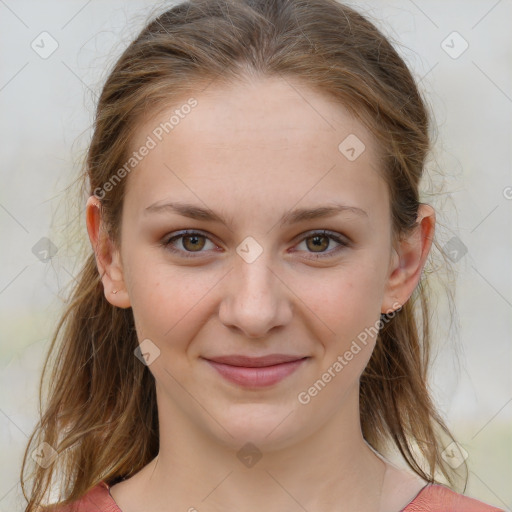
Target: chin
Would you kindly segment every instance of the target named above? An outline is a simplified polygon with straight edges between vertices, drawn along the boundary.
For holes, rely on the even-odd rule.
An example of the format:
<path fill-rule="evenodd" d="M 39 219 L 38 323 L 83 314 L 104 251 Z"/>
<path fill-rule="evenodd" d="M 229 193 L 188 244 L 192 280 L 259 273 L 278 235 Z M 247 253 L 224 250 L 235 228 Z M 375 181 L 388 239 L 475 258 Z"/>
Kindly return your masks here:
<path fill-rule="evenodd" d="M 242 404 L 234 405 L 223 411 L 229 411 L 214 416 L 224 428 L 220 427 L 216 422 L 212 426 L 215 431 L 214 435 L 219 436 L 218 441 L 232 449 L 238 452 L 241 448 L 250 443 L 256 446 L 259 450 L 268 452 L 286 448 L 293 445 L 306 435 L 304 431 L 307 427 L 301 423 L 293 413 L 294 409 L 297 409 L 296 405 L 275 405 L 254 402 L 250 404 Z"/>

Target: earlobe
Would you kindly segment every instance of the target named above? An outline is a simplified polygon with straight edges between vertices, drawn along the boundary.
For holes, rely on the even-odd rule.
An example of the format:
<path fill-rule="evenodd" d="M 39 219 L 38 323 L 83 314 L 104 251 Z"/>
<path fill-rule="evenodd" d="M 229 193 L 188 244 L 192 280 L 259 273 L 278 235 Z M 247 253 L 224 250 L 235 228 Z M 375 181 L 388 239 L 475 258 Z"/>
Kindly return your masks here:
<path fill-rule="evenodd" d="M 114 245 L 103 226 L 101 219 L 101 201 L 93 195 L 88 198 L 86 206 L 86 221 L 87 229 L 90 241 L 95 254 L 96 263 L 104 288 L 105 298 L 113 305 L 122 308 L 126 308 L 130 307 L 130 303 L 127 291 L 125 286 L 121 261 L 119 251 Z"/>
<path fill-rule="evenodd" d="M 422 204 L 418 207 L 417 226 L 399 241 L 398 246 L 394 252 L 390 266 L 381 313 L 387 313 L 397 309 L 396 304 L 404 305 L 412 294 L 418 283 L 432 244 L 435 228 L 435 211 L 430 205 Z"/>

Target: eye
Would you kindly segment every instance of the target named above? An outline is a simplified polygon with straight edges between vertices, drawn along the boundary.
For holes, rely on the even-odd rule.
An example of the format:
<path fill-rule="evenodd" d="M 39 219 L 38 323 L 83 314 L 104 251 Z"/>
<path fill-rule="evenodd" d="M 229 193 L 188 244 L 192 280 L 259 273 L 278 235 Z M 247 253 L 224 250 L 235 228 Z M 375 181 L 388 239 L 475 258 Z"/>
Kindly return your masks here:
<path fill-rule="evenodd" d="M 194 253 L 200 256 L 209 241 L 211 245 L 210 249 L 214 249 L 216 246 L 207 235 L 199 231 L 187 230 L 181 232 L 162 241 L 162 245 L 168 250 L 180 256 L 190 258 L 197 257 Z M 309 251 L 318 258 L 330 257 L 337 253 L 344 248 L 349 246 L 350 242 L 341 237 L 337 234 L 324 230 L 310 233 L 309 236 L 301 238 L 301 243 L 304 243 L 307 251 Z M 333 249 L 328 251 L 326 250 L 333 241 L 339 245 Z"/>
<path fill-rule="evenodd" d="M 216 247 L 209 239 L 206 235 L 200 232 L 187 230 L 182 232 L 163 241 L 162 245 L 173 253 L 175 253 L 185 257 L 195 257 L 193 253 L 201 253 L 206 244 L 206 240 L 212 244 L 213 248 Z M 176 245 L 182 246 L 177 249 Z"/>
<path fill-rule="evenodd" d="M 318 231 L 309 234 L 309 236 L 303 238 L 301 243 L 305 243 L 306 250 L 310 250 L 318 258 L 330 257 L 337 253 L 341 250 L 350 245 L 349 241 L 341 237 L 337 234 L 324 230 Z M 333 240 L 335 242 L 339 245 L 331 250 L 327 251 L 327 249 Z"/>

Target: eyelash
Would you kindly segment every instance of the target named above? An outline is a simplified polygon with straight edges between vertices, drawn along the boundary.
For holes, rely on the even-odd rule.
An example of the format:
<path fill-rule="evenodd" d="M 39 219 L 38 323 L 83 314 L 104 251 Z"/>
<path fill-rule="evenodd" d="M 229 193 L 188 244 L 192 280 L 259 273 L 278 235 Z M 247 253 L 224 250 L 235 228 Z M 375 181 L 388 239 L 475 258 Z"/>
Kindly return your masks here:
<path fill-rule="evenodd" d="M 207 235 L 199 231 L 185 230 L 176 235 L 163 240 L 161 244 L 165 249 L 186 258 L 197 258 L 203 251 L 199 251 L 195 253 L 191 251 L 186 251 L 178 249 L 172 246 L 172 242 L 181 238 L 197 235 L 206 238 L 211 241 Z M 334 233 L 326 230 L 321 230 L 309 233 L 298 242 L 300 243 L 316 236 L 324 236 L 340 244 L 341 245 L 331 251 L 320 253 L 310 253 L 315 255 L 316 259 L 331 257 L 350 245 L 349 241 L 344 240 Z"/>

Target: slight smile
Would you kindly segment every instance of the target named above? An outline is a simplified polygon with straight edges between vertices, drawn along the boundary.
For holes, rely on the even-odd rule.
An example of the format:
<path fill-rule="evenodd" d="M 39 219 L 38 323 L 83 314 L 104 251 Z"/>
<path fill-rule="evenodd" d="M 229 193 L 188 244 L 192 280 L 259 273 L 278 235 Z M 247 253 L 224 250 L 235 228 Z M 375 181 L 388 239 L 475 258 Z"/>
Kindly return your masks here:
<path fill-rule="evenodd" d="M 251 357 L 240 355 L 235 355 L 204 358 L 211 366 L 217 370 L 222 377 L 229 381 L 244 387 L 255 388 L 259 388 L 273 385 L 290 375 L 310 357 L 306 356 L 297 356 L 281 354 L 273 354 L 268 356 L 258 357 Z"/>

